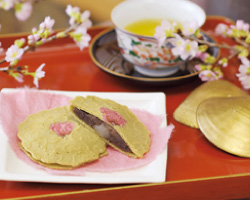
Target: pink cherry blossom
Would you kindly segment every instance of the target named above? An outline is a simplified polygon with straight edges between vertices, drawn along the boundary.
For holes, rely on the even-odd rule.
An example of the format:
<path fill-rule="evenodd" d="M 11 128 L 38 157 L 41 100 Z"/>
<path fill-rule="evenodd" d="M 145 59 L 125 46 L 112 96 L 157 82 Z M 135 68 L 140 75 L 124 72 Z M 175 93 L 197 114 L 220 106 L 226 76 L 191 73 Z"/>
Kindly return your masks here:
<path fill-rule="evenodd" d="M 222 23 L 221 23 L 217 25 L 215 29 L 215 33 L 218 35 L 223 35 L 227 32 L 228 28 L 228 26 Z"/>
<path fill-rule="evenodd" d="M 39 34 L 33 33 L 35 34 L 30 35 L 26 38 L 28 38 L 28 44 L 35 44 L 40 38 Z"/>
<path fill-rule="evenodd" d="M 240 74 L 240 76 L 238 76 L 239 80 L 240 81 L 242 86 L 243 86 L 243 88 L 247 90 L 250 89 L 250 75 L 244 74 Z"/>
<path fill-rule="evenodd" d="M 242 63 L 239 67 L 238 69 L 239 73 L 236 74 L 236 75 L 241 83 L 241 85 L 242 85 L 244 89 L 250 89 L 250 61 L 245 57 L 239 57 L 239 59 L 240 59 Z"/>
<path fill-rule="evenodd" d="M 166 20 L 163 20 L 161 23 L 161 25 L 156 27 L 156 31 L 154 35 L 154 37 L 158 40 L 159 46 L 163 45 L 166 39 L 167 38 L 173 36 L 174 31 L 176 24 L 175 22 L 172 23 Z"/>
<path fill-rule="evenodd" d="M 81 14 L 81 22 L 84 22 L 90 18 L 90 11 L 87 10 L 85 11 Z"/>
<path fill-rule="evenodd" d="M 81 17 L 80 8 L 76 6 L 74 7 L 70 6 L 72 5 L 67 5 L 66 10 L 65 9 L 66 14 L 70 17 L 69 24 L 73 26 L 74 25 L 75 25 L 81 21 Z"/>
<path fill-rule="evenodd" d="M 200 64 L 197 64 L 193 67 L 198 71 L 202 71 L 202 68 Z"/>
<path fill-rule="evenodd" d="M 247 67 L 250 67 L 250 61 L 245 57 L 239 57 L 240 60 L 242 64 L 243 65 Z"/>
<path fill-rule="evenodd" d="M 23 75 L 19 73 L 14 73 L 12 76 L 19 82 L 23 82 L 24 80 L 23 79 Z"/>
<path fill-rule="evenodd" d="M 0 8 L 3 8 L 5 10 L 9 10 L 14 7 L 15 1 L 16 0 L 1 0 L 0 3 Z"/>
<path fill-rule="evenodd" d="M 2 45 L 0 41 L 0 53 L 3 52 L 3 51 L 5 49 L 1 48 L 1 46 Z"/>
<path fill-rule="evenodd" d="M 195 57 L 195 56 L 198 51 L 198 43 L 196 41 L 186 40 L 185 43 L 185 50 L 183 54 L 182 56 L 181 54 L 181 58 L 184 60 L 188 57 L 190 56 L 191 58 Z"/>
<path fill-rule="evenodd" d="M 15 13 L 16 16 L 18 20 L 23 21 L 27 20 L 31 15 L 32 11 L 32 3 L 30 2 L 23 2 L 25 3 L 21 3 L 17 4 L 20 6 L 16 6 Z"/>
<path fill-rule="evenodd" d="M 46 19 L 41 23 L 39 27 L 40 27 L 41 31 L 45 31 L 46 30 L 50 32 L 48 33 L 52 33 L 53 31 L 53 29 L 52 29 L 55 22 L 55 21 L 53 18 L 52 20 L 50 16 L 48 16 L 44 18 Z"/>
<path fill-rule="evenodd" d="M 25 51 L 21 48 L 20 48 L 16 45 L 11 45 L 13 46 L 9 47 L 6 53 L 5 59 L 6 61 L 11 63 L 11 65 L 15 63 L 16 61 L 20 60 L 24 52 Z"/>
<path fill-rule="evenodd" d="M 237 20 L 236 23 L 236 25 L 231 25 L 229 29 L 227 31 L 227 35 L 240 38 L 241 37 L 243 36 L 244 38 L 249 32 L 249 24 L 244 22 L 243 20 Z"/>
<path fill-rule="evenodd" d="M 78 26 L 74 32 L 70 34 L 73 39 L 76 43 L 78 47 L 79 47 L 81 51 L 82 50 L 89 45 L 89 43 L 91 39 L 90 35 L 87 33 L 87 29 L 86 27 L 82 25 L 83 26 Z"/>
<path fill-rule="evenodd" d="M 38 80 L 44 77 L 45 76 L 45 72 L 43 71 L 42 70 L 45 65 L 45 63 L 44 63 L 40 65 L 37 69 L 34 75 L 34 80 L 33 81 L 34 85 L 38 88 L 39 87 Z"/>
<path fill-rule="evenodd" d="M 244 22 L 243 20 L 237 20 L 236 23 L 236 28 L 239 30 L 247 31 L 248 33 L 249 29 L 249 24 Z"/>
<path fill-rule="evenodd" d="M 177 34 L 174 34 L 175 37 L 168 39 L 169 40 L 167 41 L 173 45 L 172 52 L 173 54 L 177 56 L 181 55 L 184 50 L 184 48 L 185 40 Z"/>
<path fill-rule="evenodd" d="M 217 79 L 216 76 L 216 75 L 213 71 L 209 70 L 203 70 L 205 71 L 201 71 L 199 74 L 199 78 L 203 81 L 213 81 Z"/>
<path fill-rule="evenodd" d="M 80 13 L 80 8 L 76 6 L 74 7 L 70 6 L 72 5 L 67 5 L 66 10 L 65 11 L 67 15 L 71 17 L 78 13 Z"/>
<path fill-rule="evenodd" d="M 13 77 L 19 82 L 23 82 L 24 80 L 23 79 L 23 75 L 18 73 L 19 74 L 15 74 L 17 75 Z"/>
<path fill-rule="evenodd" d="M 193 35 L 199 27 L 198 23 L 196 23 L 198 22 L 194 20 L 192 21 L 188 21 L 184 23 L 183 24 L 183 29 L 182 31 L 183 35 L 188 36 Z"/>
<path fill-rule="evenodd" d="M 172 53 L 176 56 L 180 56 L 182 60 L 186 60 L 189 57 L 193 58 L 194 57 L 195 57 L 198 51 L 198 43 L 196 41 L 186 40 L 185 40 L 182 38 L 177 34 L 175 34 L 175 38 L 173 38 L 169 39 L 170 43 L 174 46 L 172 50 Z"/>
<path fill-rule="evenodd" d="M 206 52 L 200 52 L 198 51 L 196 55 L 197 58 L 200 58 L 204 63 L 205 61 L 209 56 L 210 55 Z"/>

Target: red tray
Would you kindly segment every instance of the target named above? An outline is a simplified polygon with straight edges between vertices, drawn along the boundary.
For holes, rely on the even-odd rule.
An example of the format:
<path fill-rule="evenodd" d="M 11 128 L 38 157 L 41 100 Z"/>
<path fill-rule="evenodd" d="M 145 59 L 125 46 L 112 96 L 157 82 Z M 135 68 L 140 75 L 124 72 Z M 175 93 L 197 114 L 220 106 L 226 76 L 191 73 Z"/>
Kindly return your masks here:
<path fill-rule="evenodd" d="M 88 49 L 81 51 L 68 39 L 63 39 L 39 48 L 34 52 L 26 54 L 20 63 L 29 65 L 31 69 L 35 70 L 39 65 L 45 62 L 46 77 L 40 80 L 40 89 L 60 90 L 71 91 L 94 91 L 117 92 L 150 92 L 161 91 L 165 93 L 167 98 L 167 122 L 175 124 L 175 129 L 169 142 L 168 151 L 168 159 L 166 177 L 166 182 L 157 184 L 115 185 L 81 184 L 55 184 L 0 181 L 0 199 L 4 198 L 37 199 L 67 199 L 71 198 L 78 199 L 133 199 L 174 199 L 233 199 L 250 197 L 249 182 L 250 184 L 250 159 L 240 158 L 229 154 L 220 150 L 207 141 L 199 130 L 187 127 L 175 121 L 172 114 L 177 107 L 188 95 L 192 90 L 202 83 L 199 79 L 195 78 L 184 84 L 169 86 L 152 86 L 138 85 L 132 82 L 123 80 L 104 72 L 96 67 L 90 57 Z M 230 40 L 217 36 L 212 32 L 218 23 L 223 22 L 230 24 L 231 20 L 220 17 L 208 17 L 202 29 L 219 42 L 226 42 L 231 43 Z M 31 78 L 25 78 L 25 83 L 18 83 L 6 74 L 1 73 L 0 84 L 0 88 L 13 88 L 26 86 L 33 87 Z M 226 78 L 239 86 L 236 78 L 234 75 L 239 64 L 237 60 L 232 60 L 226 72 Z M 26 35 L 2 35 L 0 40 L 5 48 L 11 45 L 15 39 L 19 38 Z M 105 29 L 105 27 L 93 27 L 89 32 L 93 37 Z M 220 52 L 223 56 L 229 53 L 225 50 Z"/>

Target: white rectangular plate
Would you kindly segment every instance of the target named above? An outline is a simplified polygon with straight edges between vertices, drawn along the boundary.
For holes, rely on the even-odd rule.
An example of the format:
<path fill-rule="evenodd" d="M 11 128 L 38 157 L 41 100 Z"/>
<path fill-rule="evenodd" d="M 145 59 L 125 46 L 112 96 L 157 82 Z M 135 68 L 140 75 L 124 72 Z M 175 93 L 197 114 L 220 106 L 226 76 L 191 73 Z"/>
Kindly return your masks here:
<path fill-rule="evenodd" d="M 65 176 L 51 175 L 44 171 L 36 169 L 17 158 L 14 152 L 10 147 L 6 136 L 3 132 L 2 128 L 0 126 L 0 179 L 3 180 L 15 181 L 36 182 L 66 183 L 94 183 L 101 184 L 136 183 L 142 183 L 163 182 L 165 181 L 167 162 L 167 146 L 165 149 L 154 161 L 147 165 L 134 169 L 115 172 L 102 173 L 96 172 L 88 172 L 83 176 Z M 166 116 L 166 101 L 164 93 L 157 92 L 155 93 L 119 93 L 97 92 L 73 92 L 63 91 L 39 90 L 42 92 L 48 92 L 67 95 L 73 97 L 80 95 L 84 96 L 93 95 L 103 98 L 108 98 L 131 108 L 143 109 L 153 114 Z M 12 92 L 19 89 L 2 89 L 2 92 Z M 166 119 L 164 117 L 163 125 L 167 125 Z"/>

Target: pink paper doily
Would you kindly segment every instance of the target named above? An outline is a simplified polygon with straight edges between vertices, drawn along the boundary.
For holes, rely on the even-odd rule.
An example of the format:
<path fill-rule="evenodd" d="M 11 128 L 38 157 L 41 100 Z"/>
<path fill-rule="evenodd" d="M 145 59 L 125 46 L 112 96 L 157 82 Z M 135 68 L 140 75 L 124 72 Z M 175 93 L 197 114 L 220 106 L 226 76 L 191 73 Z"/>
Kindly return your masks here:
<path fill-rule="evenodd" d="M 9 144 L 16 154 L 18 158 L 35 167 L 46 171 L 49 173 L 57 175 L 84 175 L 84 171 L 106 172 L 110 172 L 131 169 L 143 166 L 153 161 L 165 148 L 171 135 L 174 126 L 172 125 L 166 126 L 162 128 L 161 125 L 164 116 L 158 116 L 142 110 L 132 109 L 131 110 L 138 118 L 149 130 L 151 134 L 151 144 L 150 151 L 141 159 L 137 159 L 131 158 L 117 151 L 110 147 L 108 147 L 108 155 L 92 163 L 86 164 L 81 167 L 71 170 L 55 170 L 44 167 L 30 160 L 23 151 L 21 151 L 18 144 L 19 142 L 17 136 L 17 127 L 20 122 L 24 121 L 27 116 L 45 109 L 50 109 L 55 107 L 69 105 L 70 97 L 63 95 L 44 92 L 40 92 L 39 90 L 31 89 L 20 89 L 13 92 L 5 93 L 0 93 L 0 113 L 1 111 L 0 119 L 2 127 L 8 138 Z"/>

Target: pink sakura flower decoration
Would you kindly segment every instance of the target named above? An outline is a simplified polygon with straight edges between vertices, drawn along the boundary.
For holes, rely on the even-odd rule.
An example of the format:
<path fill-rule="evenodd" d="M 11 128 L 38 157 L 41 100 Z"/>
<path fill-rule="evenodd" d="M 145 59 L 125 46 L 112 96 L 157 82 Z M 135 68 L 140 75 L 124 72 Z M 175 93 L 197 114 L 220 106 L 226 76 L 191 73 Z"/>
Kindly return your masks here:
<path fill-rule="evenodd" d="M 27 20 L 30 16 L 32 12 L 32 3 L 30 2 L 23 2 L 25 3 L 20 3 L 16 4 L 15 9 L 15 14 L 18 20 L 23 21 Z"/>
<path fill-rule="evenodd" d="M 21 48 L 20 48 L 16 45 L 11 45 L 13 46 L 9 47 L 6 53 L 5 59 L 8 63 L 9 61 L 11 65 L 15 64 L 18 60 L 20 60 L 24 52 L 25 51 Z"/>
<path fill-rule="evenodd" d="M 101 107 L 100 110 L 103 115 L 103 117 L 104 121 L 110 123 L 110 124 L 124 127 L 127 122 L 123 117 L 123 116 L 116 112 L 116 111 L 108 109 L 109 108 Z"/>
<path fill-rule="evenodd" d="M 51 130 L 57 134 L 58 135 L 62 137 L 67 135 L 71 133 L 74 127 L 74 124 L 71 122 L 58 122 L 60 123 L 55 123 L 51 124 L 50 129 Z"/>

